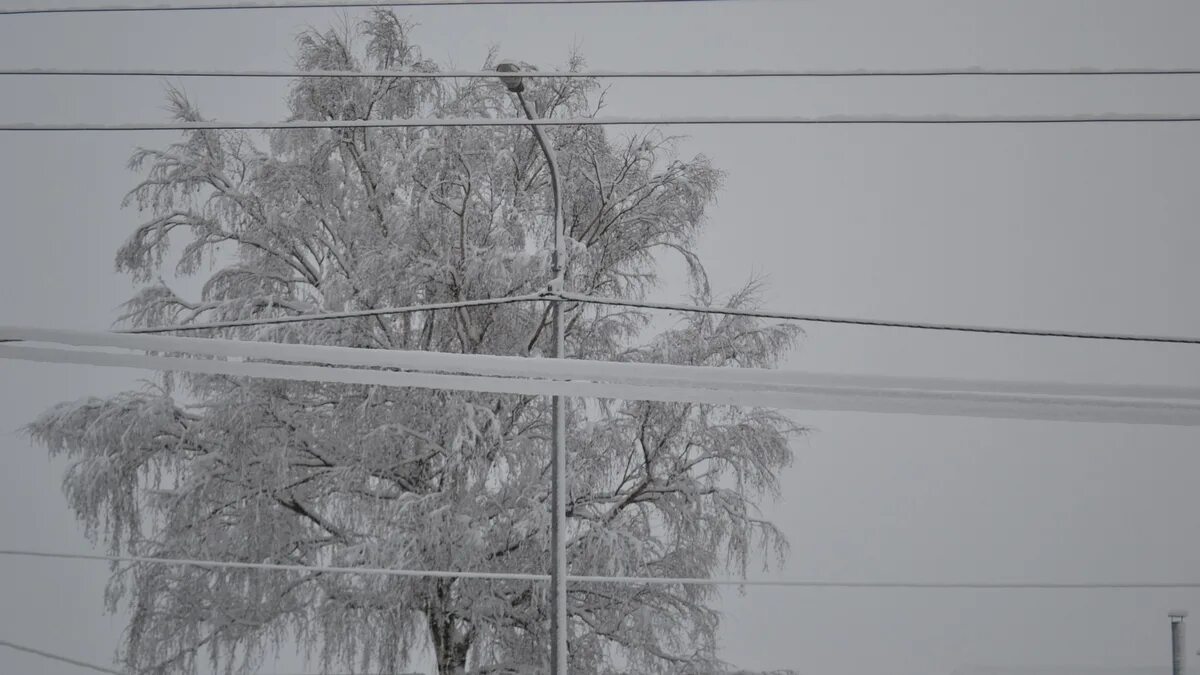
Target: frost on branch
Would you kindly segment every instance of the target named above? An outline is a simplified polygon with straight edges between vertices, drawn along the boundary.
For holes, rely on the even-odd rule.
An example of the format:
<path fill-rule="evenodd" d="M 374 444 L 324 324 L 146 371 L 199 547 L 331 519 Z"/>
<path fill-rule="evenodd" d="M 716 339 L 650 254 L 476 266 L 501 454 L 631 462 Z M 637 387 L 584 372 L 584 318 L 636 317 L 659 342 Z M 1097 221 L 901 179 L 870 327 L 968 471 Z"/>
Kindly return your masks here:
<path fill-rule="evenodd" d="M 111 550 L 151 556 L 325 566 L 543 573 L 549 566 L 549 405 L 535 397 L 279 381 L 191 374 L 160 388 L 58 405 L 28 426 L 32 438 L 72 460 L 64 490 L 79 519 Z M 281 129 L 262 137 L 231 131 L 191 131 L 167 147 L 138 149 L 130 164 L 142 177 L 126 200 L 140 215 L 115 264 L 145 286 L 124 307 L 127 326 L 190 323 L 443 302 L 537 292 L 548 284 L 552 207 L 546 162 L 527 128 Z M 279 644 L 300 644 L 323 669 L 400 671 L 420 647 L 432 646 L 441 673 L 542 673 L 547 655 L 547 587 L 541 583 L 135 565 L 114 571 L 109 604 L 127 603 L 133 618 L 120 655 L 131 672 L 192 673 L 208 660 L 218 669 L 250 672 Z M 690 577 L 745 572 L 759 551 L 769 563 L 787 550 L 781 534 L 755 507 L 774 494 L 796 427 L 773 411 L 683 404 L 590 401 L 570 405 L 569 560 L 575 574 Z M 704 157 L 680 158 L 676 140 L 653 131 L 620 138 L 598 127 L 555 127 L 547 130 L 563 165 L 569 258 L 566 287 L 575 292 L 639 298 L 656 286 L 658 257 L 682 255 L 701 303 L 711 300 L 703 265 L 693 250 L 723 176 Z M 719 619 L 705 586 L 572 584 L 570 595 L 573 672 L 713 672 Z M 545 302 L 206 331 L 210 336 L 372 348 L 517 355 L 548 353 L 551 339 Z M 733 367 L 773 367 L 799 334 L 742 317 L 690 316 L 662 335 L 646 336 L 647 315 L 630 309 L 567 304 L 568 356 Z M 512 95 L 493 79 L 437 81 L 373 78 L 303 78 L 287 98 L 294 119 L 377 119 L 434 116 L 519 117 Z M 393 14 L 380 11 L 364 22 L 299 37 L 297 62 L 304 69 L 435 70 Z M 594 81 L 532 80 L 526 93 L 540 116 L 593 116 L 603 103 Z M 172 89 L 167 102 L 179 119 L 202 119 L 195 103 Z M 172 289 L 172 276 L 199 277 L 198 298 Z M 749 307 L 757 295 L 751 284 L 729 300 Z"/>

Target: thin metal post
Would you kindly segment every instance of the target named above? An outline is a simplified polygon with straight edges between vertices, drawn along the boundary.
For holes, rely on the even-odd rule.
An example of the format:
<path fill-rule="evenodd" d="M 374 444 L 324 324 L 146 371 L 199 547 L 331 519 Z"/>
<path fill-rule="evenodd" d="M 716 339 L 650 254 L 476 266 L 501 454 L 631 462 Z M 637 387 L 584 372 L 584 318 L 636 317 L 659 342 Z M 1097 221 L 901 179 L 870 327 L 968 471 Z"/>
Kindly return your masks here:
<path fill-rule="evenodd" d="M 551 527 L 551 675 L 567 675 L 568 651 L 568 622 L 566 578 L 567 574 L 566 551 L 566 496 L 568 481 L 566 454 L 565 398 L 556 394 L 552 399 L 552 472 Z M 556 155 L 543 129 L 538 124 L 530 124 L 531 128 L 546 158 L 550 173 L 553 196 L 554 220 L 551 291 L 560 294 L 565 290 L 564 278 L 565 258 L 561 179 Z M 554 338 L 552 358 L 564 358 L 565 333 L 562 310 L 562 297 L 557 295 L 551 300 Z M 524 86 L 519 74 L 500 77 L 506 87 L 516 95 L 527 118 L 532 121 L 537 119 L 533 110 L 522 94 Z M 519 68 L 515 64 L 501 63 L 496 70 L 507 73 L 519 72 Z"/>
<path fill-rule="evenodd" d="M 1187 611 L 1171 611 L 1169 615 L 1171 622 L 1172 648 L 1173 656 L 1172 662 L 1173 666 L 1173 675 L 1185 675 L 1185 639 L 1184 620 L 1187 615 Z"/>

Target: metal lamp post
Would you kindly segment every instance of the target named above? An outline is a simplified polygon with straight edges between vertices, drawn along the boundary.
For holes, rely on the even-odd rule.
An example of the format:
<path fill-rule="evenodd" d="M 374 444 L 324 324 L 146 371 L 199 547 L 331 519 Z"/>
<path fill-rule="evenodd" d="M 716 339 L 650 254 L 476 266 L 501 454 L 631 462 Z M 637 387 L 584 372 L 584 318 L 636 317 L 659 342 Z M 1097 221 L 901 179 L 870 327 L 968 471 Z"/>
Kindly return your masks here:
<path fill-rule="evenodd" d="M 553 442 L 551 518 L 552 522 L 551 571 L 551 675 L 567 675 L 567 620 L 566 565 L 566 485 L 565 412 L 563 396 L 555 395 L 552 399 Z M 554 211 L 554 245 L 550 291 L 557 294 L 564 290 L 564 271 L 565 257 L 560 175 L 556 155 L 543 129 L 535 123 L 530 126 L 546 158 L 550 172 Z M 562 358 L 564 354 L 564 328 L 561 297 L 554 297 L 551 301 L 554 338 L 553 358 Z M 501 75 L 500 80 L 517 98 L 526 116 L 531 122 L 537 119 L 532 108 L 523 95 L 525 85 L 520 75 Z M 497 72 L 516 73 L 521 69 L 515 64 L 506 62 L 497 65 Z"/>
<path fill-rule="evenodd" d="M 1168 613 L 1171 623 L 1172 645 L 1172 667 L 1173 675 L 1184 675 L 1185 671 L 1184 620 L 1188 615 L 1187 611 L 1179 610 L 1174 610 Z"/>

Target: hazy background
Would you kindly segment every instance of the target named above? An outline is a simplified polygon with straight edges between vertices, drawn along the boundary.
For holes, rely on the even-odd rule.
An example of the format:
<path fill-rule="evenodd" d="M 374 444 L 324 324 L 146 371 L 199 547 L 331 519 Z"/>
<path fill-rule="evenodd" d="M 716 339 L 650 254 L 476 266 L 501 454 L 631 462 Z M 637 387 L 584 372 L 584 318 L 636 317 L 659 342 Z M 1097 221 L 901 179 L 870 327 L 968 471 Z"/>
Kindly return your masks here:
<path fill-rule="evenodd" d="M 731 291 L 751 274 L 768 277 L 768 304 L 785 310 L 901 319 L 1200 335 L 1197 208 L 1200 124 L 1153 125 L 756 127 L 685 127 L 684 153 L 704 152 L 729 174 L 702 248 L 717 291 Z M 768 576 L 791 578 L 1003 581 L 1200 580 L 1197 429 L 798 412 L 794 417 L 816 431 L 798 447 L 779 502 L 768 508 L 794 544 L 791 561 Z M 838 67 L 1200 66 L 1200 4 L 1186 1 L 840 2 L 751 0 L 725 3 L 573 7 L 448 7 L 403 9 L 425 54 L 448 67 L 475 68 L 495 43 L 503 56 L 555 68 L 578 46 L 594 68 L 663 69 Z M 723 656 L 745 668 L 793 668 L 810 675 L 997 673 L 1036 665 L 1157 666 L 1170 672 L 1168 608 L 1200 609 L 1200 591 L 1015 591 L 750 589 L 727 594 Z M 112 255 L 139 217 L 119 202 L 137 178 L 123 167 L 134 145 L 165 145 L 174 133 L 0 133 L 0 324 L 107 328 L 134 287 L 113 271 Z M 694 114 L 1200 112 L 1200 77 L 817 81 L 615 81 L 608 96 L 610 114 Z M 1200 348 L 814 326 L 786 367 L 807 370 L 1105 382 L 1200 384 Z M 295 35 L 306 26 L 326 27 L 340 15 L 332 10 L 0 17 L 0 63 L 7 67 L 288 68 Z M 0 548 L 90 551 L 58 491 L 64 464 L 51 462 L 16 430 L 56 401 L 117 392 L 147 374 L 136 371 L 0 362 Z M 108 664 L 123 622 L 102 612 L 105 564 L 0 558 L 0 638 Z M 163 121 L 163 82 L 156 79 L 10 78 L 0 80 L 0 119 L 17 121 Z M 182 84 L 213 119 L 253 120 L 282 118 L 285 81 L 189 80 Z M 0 648 L 0 672 L 74 675 L 83 671 Z M 677 301 L 683 288 L 668 284 L 655 297 Z M 299 671 L 303 664 L 284 654 L 279 670 Z M 2 7 L 28 6 L 34 0 L 3 0 Z"/>

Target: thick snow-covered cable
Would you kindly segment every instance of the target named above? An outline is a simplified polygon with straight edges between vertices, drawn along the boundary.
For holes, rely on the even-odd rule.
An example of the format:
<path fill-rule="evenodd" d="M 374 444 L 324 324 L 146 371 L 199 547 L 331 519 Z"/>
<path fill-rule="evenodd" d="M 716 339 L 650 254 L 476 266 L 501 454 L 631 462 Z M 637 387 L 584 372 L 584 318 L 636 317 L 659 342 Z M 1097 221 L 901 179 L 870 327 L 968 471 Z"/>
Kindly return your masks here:
<path fill-rule="evenodd" d="M 990 326 L 885 320 L 796 313 L 771 310 L 718 307 L 615 298 L 571 293 L 560 293 L 564 299 L 584 303 L 699 313 L 730 315 L 809 322 L 930 330 L 1045 337 L 1073 338 L 1094 340 L 1184 344 L 1200 344 L 1200 338 L 1143 334 L 1030 329 Z"/>
<path fill-rule="evenodd" d="M 31 654 L 48 659 L 70 664 L 78 667 L 88 669 L 113 675 L 125 675 L 123 672 L 102 666 L 78 660 L 56 654 L 38 649 L 17 644 L 6 640 L 0 639 L 0 646 L 4 646 L 15 650 Z"/>
<path fill-rule="evenodd" d="M 584 78 L 621 79 L 796 78 L 986 77 L 1043 76 L 1059 77 L 1080 76 L 1161 76 L 1200 75 L 1200 68 L 1157 68 L 1153 67 L 1099 68 L 1090 67 L 1023 69 L 965 67 L 934 69 L 900 69 L 874 68 L 699 70 L 600 70 L 578 71 L 521 71 L 520 76 L 527 79 L 561 79 Z M 346 70 L 239 70 L 217 69 L 163 69 L 27 68 L 0 68 L 0 76 L 159 77 L 198 78 L 385 78 L 410 79 L 495 78 L 499 76 L 498 71 L 480 70 L 419 71 L 403 70 L 356 71 Z"/>
<path fill-rule="evenodd" d="M 118 332 L 132 334 L 151 334 L 227 328 L 307 322 L 399 314 L 441 310 L 487 306 L 544 300 L 544 295 L 526 295 L 440 303 L 336 312 L 318 313 L 199 323 L 175 324 L 123 330 Z"/>
<path fill-rule="evenodd" d="M 1099 581 L 1093 582 L 1027 581 L 1021 582 L 953 581 L 760 579 L 673 577 L 648 577 L 613 575 L 567 575 L 568 581 L 575 583 L 610 583 L 656 585 L 687 585 L 773 587 L 910 589 L 1063 589 L 1171 589 L 1200 588 L 1200 581 Z M 323 566 L 215 561 L 211 560 L 64 553 L 8 549 L 0 551 L 0 556 L 139 563 L 164 565 L 313 573 L 416 577 L 462 578 L 540 582 L 549 581 L 549 575 L 543 574 L 409 570 L 388 568 Z"/>
<path fill-rule="evenodd" d="M 135 335 L 98 331 L 0 326 L 0 340 L 46 343 L 76 347 L 101 347 L 224 358 L 260 359 L 281 362 L 392 369 L 425 373 L 453 373 L 477 376 L 624 384 L 644 386 L 722 389 L 734 391 L 783 392 L 820 390 L 973 393 L 987 392 L 1018 395 L 1075 398 L 1169 400 L 1200 402 L 1200 387 L 1154 386 L 1111 384 L 1072 384 L 1045 382 L 815 373 L 759 368 L 743 368 L 569 359 L 551 359 L 411 350 L 375 349 L 190 337 Z"/>
<path fill-rule="evenodd" d="M 549 575 L 537 574 L 432 570 L 416 570 L 384 568 L 322 566 L 206 560 L 185 558 L 171 558 L 136 556 L 117 556 L 4 549 L 0 551 L 0 556 L 141 563 L 174 566 L 191 566 L 227 569 L 249 569 L 314 573 L 339 573 L 384 576 L 439 578 L 460 578 L 529 581 L 544 581 L 549 579 Z"/>
<path fill-rule="evenodd" d="M 147 131 L 316 129 L 333 128 L 471 127 L 504 127 L 536 125 L 545 126 L 764 125 L 981 125 L 1135 123 L 1176 123 L 1200 121 L 1200 113 L 1080 113 L 1076 114 L 1041 114 L 966 116 L 943 114 L 906 114 L 775 116 L 751 115 L 735 116 L 608 117 L 540 118 L 532 122 L 515 118 L 427 118 L 405 119 L 253 121 L 143 122 L 115 123 L 84 122 L 78 123 L 0 122 L 0 131 L 17 132 Z"/>
<path fill-rule="evenodd" d="M 104 5 L 65 7 L 31 7 L 0 10 L 0 15 L 20 15 L 130 12 L 205 11 L 291 9 L 413 7 L 512 5 L 565 5 L 650 4 L 731 2 L 736 0 L 373 0 L 312 0 L 308 1 L 268 0 L 264 1 L 189 3 L 146 5 Z"/>
<path fill-rule="evenodd" d="M 1200 400 L 1193 390 L 1175 387 L 1111 387 L 1049 383 L 970 382 L 921 378 L 849 376 L 762 370 L 761 374 L 786 377 L 783 381 L 707 378 L 688 367 L 677 367 L 692 377 L 670 378 L 619 373 L 600 378 L 569 379 L 580 366 L 608 368 L 631 366 L 648 370 L 665 366 L 547 359 L 514 359 L 558 379 L 537 379 L 524 375 L 503 377 L 236 361 L 36 347 L 19 344 L 0 344 L 0 357 L 52 363 L 84 364 L 277 379 L 531 395 L 551 395 L 798 409 L 1067 421 L 1200 426 Z M 487 370 L 469 367 L 476 360 L 465 355 L 436 355 L 464 358 L 453 370 Z M 699 371 L 715 370 L 729 376 L 744 375 L 753 369 L 695 368 Z M 254 343 L 283 352 L 303 346 Z M 397 355 L 424 355 L 387 350 L 360 350 Z M 164 339 L 123 335 L 118 338 Z"/>

